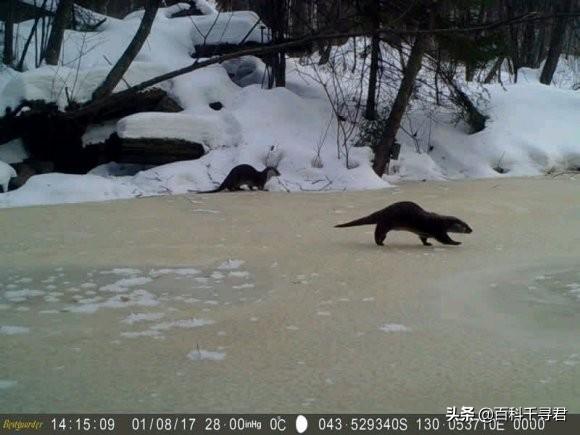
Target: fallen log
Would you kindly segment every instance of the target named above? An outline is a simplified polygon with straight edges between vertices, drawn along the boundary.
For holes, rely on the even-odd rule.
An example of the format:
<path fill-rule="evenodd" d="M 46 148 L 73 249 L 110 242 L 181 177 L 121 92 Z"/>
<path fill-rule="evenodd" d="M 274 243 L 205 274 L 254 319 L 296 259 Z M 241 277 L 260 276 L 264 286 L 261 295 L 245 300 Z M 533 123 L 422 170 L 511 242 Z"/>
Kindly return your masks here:
<path fill-rule="evenodd" d="M 34 159 L 53 162 L 56 171 L 71 173 L 84 173 L 93 167 L 117 156 L 119 149 L 113 141 L 94 146 L 83 147 L 82 138 L 89 125 L 117 119 L 136 113 L 147 111 L 177 112 L 182 110 L 178 103 L 171 99 L 163 89 L 155 88 L 137 93 L 130 98 L 119 99 L 110 104 L 90 106 L 92 110 L 83 110 L 81 105 L 73 103 L 64 111 L 60 111 L 56 104 L 39 100 L 22 102 L 15 110 L 8 110 L 5 116 L 0 119 L 0 144 L 16 138 L 21 138 L 27 153 Z"/>
<path fill-rule="evenodd" d="M 161 165 L 178 161 L 198 159 L 205 154 L 204 148 L 201 144 L 180 139 L 175 139 L 167 138 L 163 139 L 157 138 L 143 138 L 135 139 L 119 138 L 119 142 L 117 162 L 122 163 L 134 163 L 148 165 Z"/>

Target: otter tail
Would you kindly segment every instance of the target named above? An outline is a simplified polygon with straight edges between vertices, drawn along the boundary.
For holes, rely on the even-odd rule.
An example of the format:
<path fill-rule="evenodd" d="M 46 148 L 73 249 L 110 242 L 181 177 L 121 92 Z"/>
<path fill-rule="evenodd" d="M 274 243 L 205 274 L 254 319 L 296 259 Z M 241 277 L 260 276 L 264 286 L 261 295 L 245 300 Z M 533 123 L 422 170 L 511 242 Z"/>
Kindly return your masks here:
<path fill-rule="evenodd" d="M 196 193 L 203 194 L 212 193 L 216 193 L 224 190 L 225 188 L 225 186 L 223 182 L 218 188 L 212 190 L 206 191 L 199 191 Z"/>
<path fill-rule="evenodd" d="M 346 223 L 337 225 L 335 225 L 335 228 L 340 228 L 358 226 L 367 225 L 371 225 L 376 224 L 378 220 L 377 219 L 376 213 L 372 213 L 374 214 Z"/>

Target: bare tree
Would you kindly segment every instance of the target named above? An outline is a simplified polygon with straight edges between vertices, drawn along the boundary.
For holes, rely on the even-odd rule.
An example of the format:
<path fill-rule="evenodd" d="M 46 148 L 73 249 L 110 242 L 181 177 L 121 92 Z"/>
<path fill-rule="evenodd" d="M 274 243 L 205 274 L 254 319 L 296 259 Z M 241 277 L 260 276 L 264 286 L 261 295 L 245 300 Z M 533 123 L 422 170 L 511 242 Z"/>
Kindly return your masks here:
<path fill-rule="evenodd" d="M 564 16 L 558 16 L 555 20 L 552 30 L 547 58 L 539 80 L 542 84 L 549 85 L 551 82 L 558 63 L 559 58 L 563 47 L 568 18 Z M 558 0 L 558 4 L 556 6 L 556 12 L 567 13 L 571 11 L 573 0 Z"/>
<path fill-rule="evenodd" d="M 7 65 L 12 64 L 13 60 L 13 38 L 14 30 L 15 8 L 15 0 L 9 0 L 7 8 L 7 15 L 6 20 L 4 23 L 4 40 L 3 63 Z"/>
<path fill-rule="evenodd" d="M 70 24 L 72 17 L 74 4 L 74 0 L 61 0 L 59 3 L 55 14 L 44 57 L 48 65 L 57 65 L 61 50 L 65 29 Z"/>
<path fill-rule="evenodd" d="M 380 141 L 375 150 L 375 157 L 373 167 L 375 173 L 380 176 L 384 174 L 390 159 L 391 151 L 404 114 L 410 98 L 418 72 L 421 68 L 423 56 L 427 47 L 430 36 L 426 33 L 422 33 L 417 35 L 404 70 L 404 75 L 388 118 L 385 130 Z"/>
<path fill-rule="evenodd" d="M 147 0 L 144 15 L 137 32 L 128 47 L 111 70 L 103 82 L 94 92 L 92 96 L 93 101 L 109 96 L 122 78 L 141 49 L 150 32 L 152 25 L 162 0 Z"/>
<path fill-rule="evenodd" d="M 375 120 L 377 116 L 376 107 L 377 86 L 380 52 L 380 38 L 378 33 L 376 33 L 380 26 L 380 18 L 379 14 L 380 10 L 380 4 L 379 0 L 374 0 L 371 6 L 371 10 L 372 14 L 371 19 L 374 32 L 371 39 L 371 57 L 369 77 L 369 82 L 365 114 L 365 118 L 369 120 Z"/>

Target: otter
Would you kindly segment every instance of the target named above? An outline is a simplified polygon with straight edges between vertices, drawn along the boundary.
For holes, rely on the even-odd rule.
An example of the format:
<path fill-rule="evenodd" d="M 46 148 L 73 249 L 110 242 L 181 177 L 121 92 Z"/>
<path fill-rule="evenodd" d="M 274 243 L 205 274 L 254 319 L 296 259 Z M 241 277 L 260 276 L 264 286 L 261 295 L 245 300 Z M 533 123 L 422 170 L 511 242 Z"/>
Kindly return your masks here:
<path fill-rule="evenodd" d="M 415 203 L 411 202 L 397 202 L 381 210 L 359 219 L 346 223 L 334 226 L 337 228 L 376 224 L 375 233 L 375 241 L 377 245 L 382 246 L 388 232 L 392 230 L 401 230 L 413 232 L 418 235 L 423 245 L 428 246 L 433 246 L 428 241 L 429 238 L 433 238 L 442 244 L 451 245 L 459 245 L 462 243 L 453 240 L 449 237 L 448 232 L 457 233 L 472 233 L 472 229 L 464 221 L 452 216 L 446 216 L 427 211 Z"/>
<path fill-rule="evenodd" d="M 264 187 L 271 177 L 282 175 L 276 168 L 268 166 L 262 172 L 258 171 L 250 165 L 246 164 L 242 164 L 233 168 L 217 189 L 197 193 L 214 193 L 222 191 L 226 189 L 230 191 L 237 191 L 242 190 L 241 186 L 246 185 L 251 191 L 256 187 L 260 190 L 265 190 Z"/>

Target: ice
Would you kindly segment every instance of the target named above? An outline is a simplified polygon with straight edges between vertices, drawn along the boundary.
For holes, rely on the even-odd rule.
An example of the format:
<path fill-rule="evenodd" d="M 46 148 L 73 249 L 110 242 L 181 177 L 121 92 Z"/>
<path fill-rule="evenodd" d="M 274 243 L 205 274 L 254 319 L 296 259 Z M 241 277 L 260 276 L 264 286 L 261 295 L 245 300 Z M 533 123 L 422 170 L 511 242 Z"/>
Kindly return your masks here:
<path fill-rule="evenodd" d="M 103 286 L 99 288 L 100 291 L 113 292 L 126 292 L 129 287 L 141 286 L 153 281 L 151 278 L 145 277 L 137 277 L 133 278 L 126 278 L 119 280 L 114 283 Z"/>
<path fill-rule="evenodd" d="M 187 354 L 187 358 L 188 358 L 194 361 L 208 360 L 217 361 L 222 361 L 225 357 L 225 352 L 219 352 L 209 351 L 195 348 L 191 352 Z"/>
<path fill-rule="evenodd" d="M 410 328 L 406 326 L 401 324 L 392 323 L 390 324 L 386 324 L 382 325 L 379 329 L 382 331 L 387 332 L 408 332 L 412 330 Z"/>
<path fill-rule="evenodd" d="M 116 295 L 102 302 L 98 302 L 74 305 L 70 305 L 65 308 L 65 311 L 77 313 L 84 313 L 91 314 L 103 308 L 112 308 L 116 309 L 129 307 L 132 306 L 154 306 L 159 305 L 159 302 L 153 294 L 145 290 L 139 289 L 128 294 Z"/>
<path fill-rule="evenodd" d="M 132 313 L 128 316 L 124 318 L 121 322 L 125 323 L 130 324 L 147 321 L 155 321 L 160 319 L 164 317 L 166 313 L 159 312 L 155 313 Z"/>
<path fill-rule="evenodd" d="M 158 277 L 160 276 L 173 274 L 183 276 L 190 276 L 199 274 L 200 272 L 199 270 L 192 268 L 168 268 L 164 269 L 154 269 L 149 272 L 149 275 L 153 277 Z"/>
<path fill-rule="evenodd" d="M 171 321 L 160 323 L 154 325 L 149 329 L 156 330 L 166 330 L 174 328 L 194 328 L 214 324 L 215 322 L 211 320 L 194 318 L 192 319 L 187 319 L 181 320 Z"/>
<path fill-rule="evenodd" d="M 26 334 L 30 332 L 30 328 L 26 327 L 20 326 L 2 325 L 4 326 L 0 326 L 0 335 L 17 335 Z"/>
<path fill-rule="evenodd" d="M 222 270 L 228 270 L 237 269 L 243 265 L 246 262 L 242 260 L 228 259 L 228 260 L 222 263 L 217 269 Z"/>
<path fill-rule="evenodd" d="M 14 380 L 10 380 L 0 379 L 0 390 L 3 390 L 11 388 L 17 385 L 18 382 Z"/>

